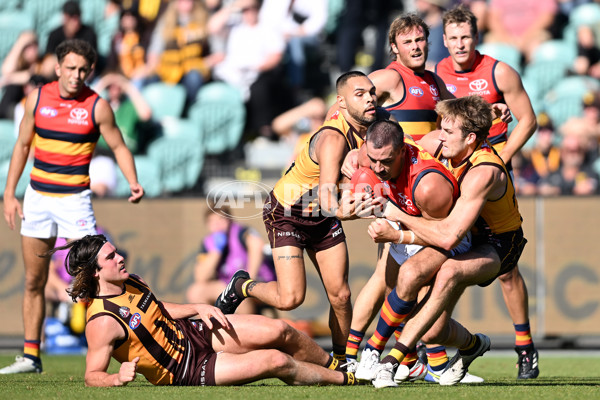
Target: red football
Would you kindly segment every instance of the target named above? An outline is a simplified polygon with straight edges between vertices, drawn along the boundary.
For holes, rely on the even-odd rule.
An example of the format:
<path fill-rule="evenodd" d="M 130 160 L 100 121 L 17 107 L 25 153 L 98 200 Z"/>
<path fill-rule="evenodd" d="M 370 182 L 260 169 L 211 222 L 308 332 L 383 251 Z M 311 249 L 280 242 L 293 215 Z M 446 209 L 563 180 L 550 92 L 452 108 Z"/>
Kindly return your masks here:
<path fill-rule="evenodd" d="M 370 168 L 366 167 L 361 167 L 356 170 L 351 179 L 351 185 L 353 193 L 367 193 L 374 197 L 384 196 L 386 191 L 384 189 L 385 185 L 376 175 Z"/>

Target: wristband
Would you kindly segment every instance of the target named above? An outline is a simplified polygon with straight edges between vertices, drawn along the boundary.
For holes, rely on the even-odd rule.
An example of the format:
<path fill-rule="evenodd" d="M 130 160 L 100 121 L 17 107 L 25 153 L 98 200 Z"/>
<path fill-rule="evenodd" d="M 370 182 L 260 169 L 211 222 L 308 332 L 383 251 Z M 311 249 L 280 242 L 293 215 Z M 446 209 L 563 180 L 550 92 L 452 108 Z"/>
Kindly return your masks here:
<path fill-rule="evenodd" d="M 400 244 L 401 244 L 404 238 L 404 231 L 402 230 L 398 231 L 400 232 L 400 238 L 396 241 L 393 243 Z"/>
<path fill-rule="evenodd" d="M 410 231 L 411 235 L 411 240 L 409 244 L 413 244 L 415 240 L 415 235 L 413 231 Z"/>

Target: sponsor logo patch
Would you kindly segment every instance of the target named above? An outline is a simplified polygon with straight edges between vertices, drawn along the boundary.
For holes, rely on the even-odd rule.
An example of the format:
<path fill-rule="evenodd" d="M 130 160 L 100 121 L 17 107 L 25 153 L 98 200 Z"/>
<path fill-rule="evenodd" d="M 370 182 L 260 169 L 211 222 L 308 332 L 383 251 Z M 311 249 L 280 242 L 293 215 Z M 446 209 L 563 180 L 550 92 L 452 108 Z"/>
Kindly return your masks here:
<path fill-rule="evenodd" d="M 488 82 L 484 79 L 478 79 L 469 83 L 469 88 L 474 91 L 481 91 L 486 89 L 488 85 Z"/>
<path fill-rule="evenodd" d="M 456 92 L 457 88 L 455 85 L 451 84 L 446 84 L 447 89 L 449 92 L 454 94 Z"/>
<path fill-rule="evenodd" d="M 88 112 L 86 109 L 80 108 L 75 108 L 70 111 L 70 118 L 68 119 L 68 123 L 70 124 L 81 125 L 89 125 L 89 124 L 87 120 L 88 116 Z"/>

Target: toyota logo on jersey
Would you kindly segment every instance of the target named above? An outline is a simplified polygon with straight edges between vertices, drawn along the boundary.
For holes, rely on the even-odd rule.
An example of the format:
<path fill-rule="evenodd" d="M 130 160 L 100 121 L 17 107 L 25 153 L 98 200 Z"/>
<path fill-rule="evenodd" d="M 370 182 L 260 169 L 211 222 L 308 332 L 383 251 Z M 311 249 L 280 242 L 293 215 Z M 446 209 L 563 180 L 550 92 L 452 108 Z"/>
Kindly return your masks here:
<path fill-rule="evenodd" d="M 70 124 L 81 125 L 88 125 L 88 121 L 87 120 L 88 116 L 88 112 L 86 109 L 80 108 L 75 108 L 70 111 L 70 118 L 68 119 L 68 123 Z"/>
<path fill-rule="evenodd" d="M 477 92 L 482 91 L 486 89 L 488 85 L 488 82 L 484 79 L 478 79 L 469 83 L 469 88 L 472 90 Z"/>

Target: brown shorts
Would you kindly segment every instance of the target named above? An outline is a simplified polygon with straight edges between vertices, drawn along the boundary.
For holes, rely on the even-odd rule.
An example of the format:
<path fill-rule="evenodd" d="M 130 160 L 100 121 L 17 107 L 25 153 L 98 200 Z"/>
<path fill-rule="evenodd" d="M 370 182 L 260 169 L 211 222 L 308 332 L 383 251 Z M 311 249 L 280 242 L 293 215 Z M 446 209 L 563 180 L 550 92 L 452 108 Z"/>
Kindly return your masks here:
<path fill-rule="evenodd" d="M 341 223 L 337 218 L 320 216 L 310 217 L 302 216 L 302 212 L 292 209 L 284 209 L 284 205 L 280 204 L 271 192 L 264 205 L 263 212 L 263 221 L 265 225 L 270 243 L 272 248 L 291 246 L 303 249 L 310 249 L 316 252 L 331 248 L 345 241 L 345 235 Z"/>
<path fill-rule="evenodd" d="M 484 287 L 490 285 L 497 277 L 510 271 L 516 267 L 527 242 L 523 234 L 522 227 L 514 231 L 507 232 L 500 234 L 495 234 L 487 236 L 473 236 L 473 247 L 484 244 L 489 244 L 495 249 L 501 261 L 501 267 L 496 277 L 478 285 Z"/>
<path fill-rule="evenodd" d="M 215 365 L 217 356 L 211 345 L 212 332 L 208 329 L 202 321 L 193 321 L 186 319 L 176 320 L 181 327 L 189 343 L 189 349 L 185 352 L 184 359 L 175 376 L 173 385 L 186 386 L 215 386 Z"/>

